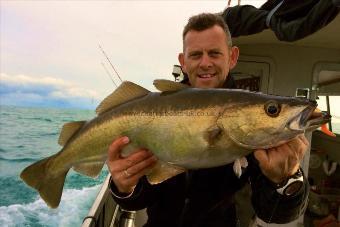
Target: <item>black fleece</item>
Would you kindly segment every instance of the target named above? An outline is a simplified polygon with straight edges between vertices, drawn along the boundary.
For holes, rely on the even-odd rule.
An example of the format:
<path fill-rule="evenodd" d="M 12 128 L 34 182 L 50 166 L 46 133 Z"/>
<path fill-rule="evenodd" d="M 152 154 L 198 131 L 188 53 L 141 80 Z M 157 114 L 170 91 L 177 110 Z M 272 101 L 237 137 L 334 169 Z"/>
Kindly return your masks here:
<path fill-rule="evenodd" d="M 276 223 L 286 223 L 298 218 L 303 211 L 307 199 L 309 187 L 307 183 L 293 196 L 288 198 L 278 194 L 272 184 L 261 172 L 252 154 L 248 158 L 249 166 L 243 174 L 240 179 L 236 177 L 233 171 L 232 164 L 215 168 L 195 170 L 191 170 L 185 173 L 176 176 L 158 185 L 150 185 L 144 176 L 140 181 L 131 196 L 124 199 L 118 198 L 113 195 L 114 200 L 123 208 L 127 210 L 136 210 L 147 208 L 148 220 L 145 226 L 150 227 L 174 227 L 178 226 L 193 227 L 207 227 L 236 226 L 236 214 L 233 194 L 240 189 L 249 181 L 252 189 L 252 201 L 253 207 L 258 217 L 267 222 Z M 119 194 L 114 184 L 111 181 L 110 188 L 115 194 Z"/>

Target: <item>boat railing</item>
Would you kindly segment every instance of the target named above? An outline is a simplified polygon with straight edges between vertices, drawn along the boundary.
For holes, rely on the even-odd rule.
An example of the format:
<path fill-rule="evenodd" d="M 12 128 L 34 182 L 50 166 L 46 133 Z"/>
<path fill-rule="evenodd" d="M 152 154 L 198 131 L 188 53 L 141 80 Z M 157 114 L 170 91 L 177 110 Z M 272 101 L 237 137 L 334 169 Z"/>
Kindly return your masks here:
<path fill-rule="evenodd" d="M 88 214 L 84 219 L 83 222 L 82 227 L 104 227 L 115 226 L 114 223 L 118 214 L 119 206 L 113 199 L 108 188 L 108 184 L 110 177 L 110 175 L 108 175 L 105 180 Z"/>
<path fill-rule="evenodd" d="M 135 227 L 136 211 L 128 211 L 121 209 L 119 205 L 114 201 L 110 191 L 108 187 L 110 178 L 110 175 L 108 175 L 103 183 L 101 188 L 87 216 L 83 220 L 82 227 Z"/>

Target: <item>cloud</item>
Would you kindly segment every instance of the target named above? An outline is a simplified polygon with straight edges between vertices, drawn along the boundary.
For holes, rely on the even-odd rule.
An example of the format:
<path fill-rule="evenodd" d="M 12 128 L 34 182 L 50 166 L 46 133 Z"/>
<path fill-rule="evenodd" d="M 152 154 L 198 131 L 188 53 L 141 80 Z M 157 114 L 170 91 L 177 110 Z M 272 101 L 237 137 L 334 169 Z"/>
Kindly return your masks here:
<path fill-rule="evenodd" d="M 96 91 L 82 88 L 62 79 L 50 77 L 40 77 L 24 75 L 10 75 L 2 73 L 0 75 L 0 104 L 5 105 L 34 106 L 54 107 L 73 108 L 95 108 L 101 98 Z"/>

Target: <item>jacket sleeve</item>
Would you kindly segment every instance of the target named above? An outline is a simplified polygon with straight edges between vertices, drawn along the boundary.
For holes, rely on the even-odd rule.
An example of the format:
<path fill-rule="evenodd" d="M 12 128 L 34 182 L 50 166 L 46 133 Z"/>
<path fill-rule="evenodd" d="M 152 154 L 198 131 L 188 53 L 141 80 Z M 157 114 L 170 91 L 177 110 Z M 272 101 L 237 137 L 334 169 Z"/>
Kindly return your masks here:
<path fill-rule="evenodd" d="M 248 5 L 238 6 L 230 7 L 226 8 L 221 14 L 225 22 L 228 26 L 232 37 L 235 37 L 249 35 L 261 32 L 265 29 L 267 29 L 266 20 L 267 15 L 269 11 L 258 9 L 254 6 Z"/>
<path fill-rule="evenodd" d="M 321 0 L 319 1 L 313 1 L 305 7 L 301 6 L 299 9 L 298 5 L 296 9 L 292 6 L 292 9 L 285 14 L 289 15 L 287 17 L 283 12 L 281 15 L 278 11 L 278 15 L 274 14 L 270 20 L 270 27 L 273 31 L 278 39 L 280 40 L 292 42 L 303 38 L 314 33 L 324 27 L 332 21 L 338 14 L 340 10 L 340 7 L 335 4 L 340 4 L 335 1 L 329 0 Z M 308 12 L 303 15 L 302 10 Z M 296 4 L 296 2 L 291 1 L 291 4 Z M 293 13 L 295 9 L 298 13 Z"/>
<path fill-rule="evenodd" d="M 252 204 L 256 214 L 260 219 L 268 223 L 272 223 L 281 224 L 287 223 L 297 219 L 304 212 L 307 205 L 307 201 L 309 190 L 309 185 L 307 180 L 304 175 L 304 184 L 297 193 L 289 197 L 279 194 L 276 190 L 273 183 L 261 173 L 261 171 L 253 154 L 250 158 L 252 163 L 249 170 L 250 178 L 250 182 L 252 190 Z"/>
<path fill-rule="evenodd" d="M 327 25 L 339 14 L 340 8 L 340 0 L 320 0 L 298 1 L 291 0 L 289 1 L 276 0 L 272 1 L 268 1 L 261 7 L 259 9 L 250 5 L 235 6 L 226 8 L 222 13 L 220 13 L 230 30 L 232 37 L 244 36 L 258 33 L 268 28 L 271 29 L 279 40 L 284 41 L 292 42 L 303 38 L 314 33 Z"/>
<path fill-rule="evenodd" d="M 142 177 L 132 193 L 132 194 L 128 195 L 122 194 L 118 192 L 117 188 L 111 179 L 110 178 L 109 184 L 109 188 L 113 197 L 113 198 L 123 209 L 130 210 L 140 210 L 145 208 L 150 204 L 151 204 L 158 198 L 159 190 L 159 186 L 157 185 L 150 185 L 146 179 L 145 177 Z"/>

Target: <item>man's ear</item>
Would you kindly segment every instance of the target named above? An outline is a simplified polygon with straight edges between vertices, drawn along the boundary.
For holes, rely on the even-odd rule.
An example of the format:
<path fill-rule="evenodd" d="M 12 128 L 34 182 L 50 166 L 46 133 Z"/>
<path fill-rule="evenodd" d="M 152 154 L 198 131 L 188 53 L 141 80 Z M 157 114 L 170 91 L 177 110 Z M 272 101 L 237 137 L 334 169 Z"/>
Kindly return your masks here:
<path fill-rule="evenodd" d="M 178 56 L 178 60 L 181 66 L 182 71 L 185 73 L 186 73 L 186 71 L 184 63 L 184 53 L 180 53 Z"/>
<path fill-rule="evenodd" d="M 229 62 L 230 60 L 229 64 L 229 68 L 232 69 L 236 66 L 239 55 L 239 48 L 235 46 L 234 45 L 231 49 L 231 52 Z"/>

